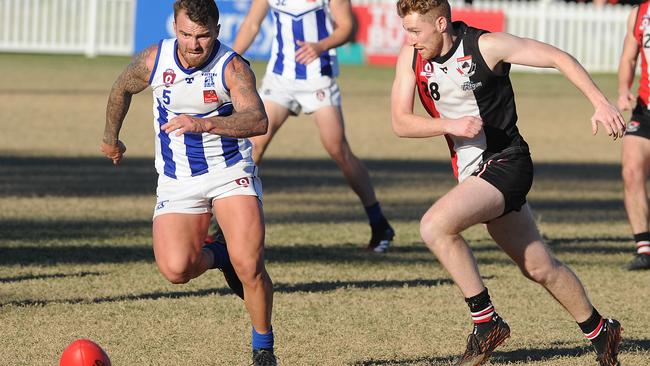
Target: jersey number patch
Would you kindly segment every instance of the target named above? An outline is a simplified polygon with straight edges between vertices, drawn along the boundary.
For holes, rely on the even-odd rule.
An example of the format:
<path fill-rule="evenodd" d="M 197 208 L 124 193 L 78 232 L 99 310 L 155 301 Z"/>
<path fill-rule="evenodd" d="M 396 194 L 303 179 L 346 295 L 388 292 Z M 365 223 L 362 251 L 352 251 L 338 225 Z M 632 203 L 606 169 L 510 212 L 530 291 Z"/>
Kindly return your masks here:
<path fill-rule="evenodd" d="M 440 99 L 439 85 L 435 82 L 431 82 L 427 84 L 426 82 L 422 81 L 421 83 L 425 92 L 426 95 L 436 101 Z"/>

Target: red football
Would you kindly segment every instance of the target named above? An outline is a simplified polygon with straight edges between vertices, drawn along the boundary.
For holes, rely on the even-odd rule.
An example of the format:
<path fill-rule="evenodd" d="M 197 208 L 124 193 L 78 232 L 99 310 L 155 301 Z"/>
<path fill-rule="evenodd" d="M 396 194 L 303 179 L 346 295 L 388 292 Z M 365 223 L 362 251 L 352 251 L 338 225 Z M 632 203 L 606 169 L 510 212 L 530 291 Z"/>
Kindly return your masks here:
<path fill-rule="evenodd" d="M 108 356 L 101 347 L 92 341 L 87 339 L 78 339 L 70 344 L 63 352 L 60 362 L 60 366 L 112 366 Z"/>

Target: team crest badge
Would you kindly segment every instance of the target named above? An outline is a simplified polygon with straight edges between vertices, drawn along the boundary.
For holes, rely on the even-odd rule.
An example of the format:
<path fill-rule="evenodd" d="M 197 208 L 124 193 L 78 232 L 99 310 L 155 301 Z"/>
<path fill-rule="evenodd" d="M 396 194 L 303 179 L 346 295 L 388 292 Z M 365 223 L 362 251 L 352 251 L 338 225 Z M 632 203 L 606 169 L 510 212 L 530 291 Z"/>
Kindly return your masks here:
<path fill-rule="evenodd" d="M 214 103 L 218 102 L 219 100 L 218 96 L 215 90 L 203 90 L 203 94 L 204 102 L 205 104 Z"/>
<path fill-rule="evenodd" d="M 635 121 L 630 121 L 627 126 L 626 128 L 626 132 L 634 132 L 638 131 L 640 127 L 640 123 Z"/>
<path fill-rule="evenodd" d="M 456 59 L 457 65 L 457 70 L 461 76 L 469 77 L 474 75 L 476 67 L 476 64 L 473 62 L 471 54 L 467 56 L 461 57 Z"/>
<path fill-rule="evenodd" d="M 245 177 L 237 179 L 236 178 L 235 183 L 238 185 L 244 187 L 248 187 L 250 184 L 249 178 Z"/>
<path fill-rule="evenodd" d="M 170 87 L 174 82 L 176 77 L 176 75 L 173 69 L 168 69 L 164 71 L 163 76 L 163 82 L 166 87 Z"/>
<path fill-rule="evenodd" d="M 643 31 L 649 28 L 650 24 L 650 15 L 646 14 L 644 14 L 639 26 L 639 30 Z"/>
<path fill-rule="evenodd" d="M 423 66 L 423 71 L 420 72 L 420 76 L 423 76 L 427 78 L 431 77 L 435 75 L 434 70 L 434 69 L 431 63 L 427 61 Z"/>

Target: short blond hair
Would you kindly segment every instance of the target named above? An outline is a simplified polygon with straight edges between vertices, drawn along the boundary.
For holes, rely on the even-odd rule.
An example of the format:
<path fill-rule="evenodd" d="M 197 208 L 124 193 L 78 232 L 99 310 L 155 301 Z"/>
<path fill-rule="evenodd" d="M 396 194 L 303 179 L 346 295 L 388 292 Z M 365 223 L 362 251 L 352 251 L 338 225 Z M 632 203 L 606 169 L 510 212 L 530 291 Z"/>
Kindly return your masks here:
<path fill-rule="evenodd" d="M 417 13 L 421 15 L 431 15 L 434 19 L 442 16 L 451 21 L 451 9 L 448 0 L 399 0 L 396 4 L 398 15 L 402 18 L 411 13 Z"/>

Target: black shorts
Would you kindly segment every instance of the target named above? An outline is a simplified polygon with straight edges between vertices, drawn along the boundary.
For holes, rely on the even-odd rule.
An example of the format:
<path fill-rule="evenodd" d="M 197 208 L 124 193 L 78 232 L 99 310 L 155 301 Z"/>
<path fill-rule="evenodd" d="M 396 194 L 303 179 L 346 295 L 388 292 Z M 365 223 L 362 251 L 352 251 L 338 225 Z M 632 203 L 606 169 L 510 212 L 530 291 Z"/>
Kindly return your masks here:
<path fill-rule="evenodd" d="M 501 216 L 505 215 L 513 211 L 519 211 L 526 202 L 526 197 L 531 188 L 533 180 L 533 165 L 528 148 L 516 146 L 508 148 L 501 152 L 488 157 L 478 168 L 472 175 L 476 176 L 486 181 L 495 187 L 503 194 L 505 202 L 504 211 Z"/>
<path fill-rule="evenodd" d="M 650 112 L 647 106 L 641 100 L 637 100 L 637 104 L 632 113 L 630 121 L 627 125 L 625 135 L 632 135 L 646 138 L 650 139 Z"/>

